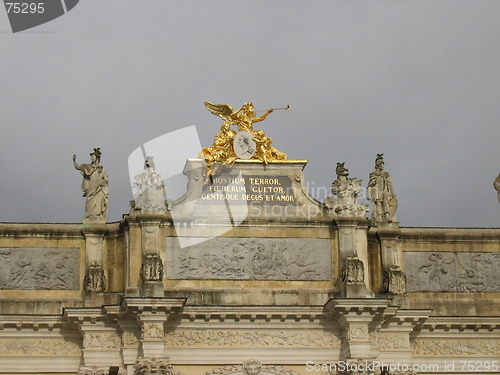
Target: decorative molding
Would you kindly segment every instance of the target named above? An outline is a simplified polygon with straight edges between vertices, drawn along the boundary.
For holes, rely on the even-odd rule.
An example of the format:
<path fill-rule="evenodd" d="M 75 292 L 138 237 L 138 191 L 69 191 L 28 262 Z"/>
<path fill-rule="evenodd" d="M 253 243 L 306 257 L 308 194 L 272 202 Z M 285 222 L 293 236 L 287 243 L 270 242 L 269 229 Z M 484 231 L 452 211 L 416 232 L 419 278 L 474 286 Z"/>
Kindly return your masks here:
<path fill-rule="evenodd" d="M 114 333 L 94 333 L 84 332 L 83 345 L 85 349 L 93 348 L 106 349 L 116 349 L 121 347 L 121 337 Z"/>
<path fill-rule="evenodd" d="M 457 341 L 449 339 L 451 340 L 416 340 L 414 344 L 414 355 L 423 355 L 436 357 L 445 356 L 443 355 L 451 356 L 472 357 L 477 356 L 500 357 L 500 341 L 486 340 L 469 340 Z"/>
<path fill-rule="evenodd" d="M 148 254 L 143 257 L 143 262 L 141 270 L 141 277 L 143 281 L 161 281 L 163 277 L 163 265 L 162 260 L 160 256 L 156 254 Z"/>
<path fill-rule="evenodd" d="M 179 375 L 179 373 L 174 370 L 168 359 L 148 359 L 144 358 L 138 360 L 135 365 L 135 374 L 140 375 Z"/>
<path fill-rule="evenodd" d="M 101 292 L 105 291 L 107 285 L 107 281 L 104 272 L 103 268 L 98 264 L 91 264 L 88 269 L 84 281 L 84 287 L 87 292 Z"/>
<path fill-rule="evenodd" d="M 401 270 L 400 266 L 395 265 L 384 271 L 384 275 L 383 288 L 386 292 L 394 294 L 402 294 L 406 293 L 407 287 L 407 281 L 405 273 Z"/>
<path fill-rule="evenodd" d="M 231 374 L 252 375 L 276 374 L 279 375 L 300 375 L 293 371 L 277 365 L 262 365 L 260 361 L 251 359 L 246 361 L 242 364 L 236 365 L 227 365 L 216 368 L 210 371 L 205 373 L 205 375 L 227 375 Z"/>
<path fill-rule="evenodd" d="M 124 347 L 136 347 L 139 343 L 139 339 L 137 335 L 137 333 L 129 331 L 124 331 L 123 334 L 123 343 Z"/>
<path fill-rule="evenodd" d="M 172 334 L 165 335 L 166 347 L 232 347 L 238 345 L 245 347 L 304 347 L 308 348 L 315 347 L 319 347 L 340 348 L 340 342 L 335 335 L 317 332 L 295 332 L 273 331 L 258 332 L 252 331 L 180 331 Z"/>
<path fill-rule="evenodd" d="M 0 357 L 5 356 L 31 356 L 29 357 L 38 356 L 68 356 L 73 357 L 82 355 L 80 345 L 77 341 L 66 341 L 50 339 L 42 340 L 31 339 L 17 340 L 12 339 L 6 340 L 0 340 Z"/>
<path fill-rule="evenodd" d="M 145 340 L 163 340 L 164 336 L 164 330 L 163 323 L 146 323 L 146 322 L 142 324 L 142 338 Z"/>
<path fill-rule="evenodd" d="M 353 256 L 349 256 L 344 262 L 341 272 L 341 277 L 344 283 L 364 283 L 364 266 L 362 261 L 357 258 L 359 257 Z"/>
<path fill-rule="evenodd" d="M 84 367 L 80 367 L 79 372 L 78 370 L 78 375 L 109 375 L 110 373 L 110 367 L 102 367 L 90 366 L 86 366 Z M 118 372 L 115 373 L 118 375 L 126 375 L 126 371 L 122 368 L 118 368 Z"/>
<path fill-rule="evenodd" d="M 378 333 L 377 341 L 378 345 L 381 350 L 388 350 L 407 349 L 410 347 L 409 342 L 409 338 L 408 334 L 390 334 Z"/>
<path fill-rule="evenodd" d="M 167 276 L 171 279 L 206 279 L 261 280 L 332 280 L 331 244 L 329 239 L 293 238 L 236 238 L 218 237 L 201 241 L 195 241 L 196 237 L 188 239 L 200 243 L 188 247 L 180 248 L 178 241 L 171 237 L 167 237 L 167 246 L 171 255 L 167 261 Z"/>
<path fill-rule="evenodd" d="M 0 289 L 43 290 L 79 290 L 79 262 L 80 252 L 78 248 L 0 248 Z"/>

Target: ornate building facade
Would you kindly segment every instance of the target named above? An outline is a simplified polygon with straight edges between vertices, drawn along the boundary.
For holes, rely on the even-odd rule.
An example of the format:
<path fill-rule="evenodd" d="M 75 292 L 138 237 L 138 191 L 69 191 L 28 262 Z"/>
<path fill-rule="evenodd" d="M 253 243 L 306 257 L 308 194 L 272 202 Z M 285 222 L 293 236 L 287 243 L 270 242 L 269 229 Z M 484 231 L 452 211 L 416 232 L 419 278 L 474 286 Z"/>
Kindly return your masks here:
<path fill-rule="evenodd" d="M 368 198 L 374 206 L 373 218 L 367 218 L 368 205 L 358 202 L 362 181 L 351 177 L 343 162 L 337 165 L 337 178 L 332 185 L 332 196 L 321 202 L 312 197 L 306 189 L 303 171 L 307 161 L 280 159 L 266 160 L 278 152 L 262 147 L 258 158 L 234 159 L 228 169 L 206 164 L 209 159 L 188 159 L 184 172 L 189 182 L 185 195 L 174 202 L 162 203 L 157 192 L 165 190 L 150 158 L 137 181 L 140 197 L 120 222 L 107 223 L 102 208 L 107 206 L 107 192 L 100 191 L 98 220 L 89 211 L 81 224 L 0 223 L 0 374 L 141 374 L 221 375 L 374 374 L 500 374 L 500 228 L 481 229 L 400 227 L 395 217 L 397 201 L 388 172 L 384 172 L 382 155 L 377 156 L 376 166 L 368 184 Z M 87 177 L 97 170 L 102 182 L 107 176 L 95 157 L 92 165 L 85 165 Z M 216 144 L 205 152 L 214 164 L 221 155 Z M 87 181 L 84 191 L 92 191 L 92 183 Z"/>

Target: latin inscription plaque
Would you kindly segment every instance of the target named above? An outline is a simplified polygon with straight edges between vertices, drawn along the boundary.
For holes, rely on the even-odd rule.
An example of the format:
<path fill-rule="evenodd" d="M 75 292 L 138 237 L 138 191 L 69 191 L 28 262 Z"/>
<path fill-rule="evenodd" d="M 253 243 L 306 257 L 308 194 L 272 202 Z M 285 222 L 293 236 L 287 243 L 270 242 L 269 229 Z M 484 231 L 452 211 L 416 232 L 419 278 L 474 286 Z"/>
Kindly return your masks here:
<path fill-rule="evenodd" d="M 296 205 L 297 203 L 289 177 L 285 176 L 270 176 L 221 174 L 212 178 L 211 182 L 204 186 L 201 195 L 201 201 L 218 204 L 253 204 L 276 205 Z"/>

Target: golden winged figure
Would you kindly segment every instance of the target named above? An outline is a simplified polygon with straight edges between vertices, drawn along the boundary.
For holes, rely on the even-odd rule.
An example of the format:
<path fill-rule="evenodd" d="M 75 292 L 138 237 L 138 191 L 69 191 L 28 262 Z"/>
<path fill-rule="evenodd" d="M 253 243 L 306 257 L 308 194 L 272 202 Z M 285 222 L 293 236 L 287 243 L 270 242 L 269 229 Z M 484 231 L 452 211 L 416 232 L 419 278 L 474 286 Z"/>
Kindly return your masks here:
<path fill-rule="evenodd" d="M 266 164 L 275 160 L 283 160 L 287 159 L 286 154 L 271 146 L 272 140 L 261 130 L 254 130 L 253 124 L 264 120 L 275 109 L 269 109 L 261 116 L 257 117 L 256 112 L 252 102 L 246 103 L 239 109 L 235 111 L 233 107 L 227 104 L 216 104 L 208 102 L 204 103 L 207 109 L 214 115 L 219 117 L 224 121 L 221 126 L 221 130 L 215 137 L 214 144 L 210 147 L 206 147 L 201 151 L 199 156 L 206 160 L 208 167 L 208 171 L 207 178 L 218 173 L 225 167 L 231 167 L 238 158 L 235 148 L 240 146 L 234 144 L 235 138 L 239 132 L 245 132 L 239 137 L 240 145 L 251 143 L 255 143 L 255 150 L 248 159 L 256 159 L 261 161 Z M 231 129 L 231 125 L 236 125 L 238 129 L 238 133 Z M 249 138 L 245 138 L 246 134 L 249 134 Z M 287 107 L 279 109 L 289 109 L 288 105 Z"/>

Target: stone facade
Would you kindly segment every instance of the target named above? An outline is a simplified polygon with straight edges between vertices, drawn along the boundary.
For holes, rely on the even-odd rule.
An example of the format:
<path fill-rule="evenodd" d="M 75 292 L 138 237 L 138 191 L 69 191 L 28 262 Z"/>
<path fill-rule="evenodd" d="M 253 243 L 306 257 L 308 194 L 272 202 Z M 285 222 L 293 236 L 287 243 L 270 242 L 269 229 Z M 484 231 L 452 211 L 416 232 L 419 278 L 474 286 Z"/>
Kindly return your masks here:
<path fill-rule="evenodd" d="M 173 202 L 170 210 L 132 210 L 118 223 L 67 224 L 0 223 L 0 374 L 110 374 L 253 375 L 358 374 L 499 373 L 500 341 L 499 289 L 500 229 L 403 228 L 395 221 L 373 223 L 361 209 L 350 216 L 312 198 L 305 188 L 303 171 L 306 161 L 288 160 L 265 164 L 255 160 L 236 161 L 232 169 L 206 185 L 201 160 L 189 160 L 184 171 L 189 180 L 186 195 Z"/>

